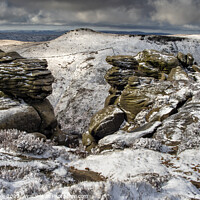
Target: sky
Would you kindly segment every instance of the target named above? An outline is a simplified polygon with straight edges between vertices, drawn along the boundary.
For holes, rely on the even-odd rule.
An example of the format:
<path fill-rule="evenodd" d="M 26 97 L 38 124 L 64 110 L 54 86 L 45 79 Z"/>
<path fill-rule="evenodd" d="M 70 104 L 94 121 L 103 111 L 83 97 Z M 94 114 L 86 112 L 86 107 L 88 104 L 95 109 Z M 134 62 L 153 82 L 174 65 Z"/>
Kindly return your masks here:
<path fill-rule="evenodd" d="M 79 28 L 83 27 L 92 28 L 95 30 L 141 31 L 148 32 L 182 33 L 196 34 L 200 32 L 200 0 L 0 0 L 0 30 L 24 30 L 28 29 L 39 30 L 63 30 Z"/>

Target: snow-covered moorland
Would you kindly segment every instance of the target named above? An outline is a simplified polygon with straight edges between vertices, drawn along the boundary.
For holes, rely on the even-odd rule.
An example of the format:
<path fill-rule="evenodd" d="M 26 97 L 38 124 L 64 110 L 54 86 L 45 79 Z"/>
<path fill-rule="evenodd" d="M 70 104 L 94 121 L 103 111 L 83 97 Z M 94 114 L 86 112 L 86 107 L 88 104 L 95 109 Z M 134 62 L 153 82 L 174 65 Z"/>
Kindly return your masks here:
<path fill-rule="evenodd" d="M 75 149 L 55 146 L 53 142 L 36 139 L 32 136 L 16 130 L 0 131 L 0 165 L 1 169 L 0 176 L 0 200 L 15 199 L 50 200 L 63 199 L 120 200 L 150 200 L 159 199 L 170 200 L 200 199 L 200 178 L 199 174 L 200 170 L 199 123 L 200 117 L 198 104 L 199 100 L 200 77 L 197 71 L 194 75 L 196 84 L 186 84 L 181 82 L 179 93 L 173 96 L 181 96 L 184 92 L 192 93 L 191 101 L 162 122 L 155 122 L 158 127 L 155 138 L 140 138 L 145 133 L 141 131 L 135 132 L 134 138 L 127 134 L 120 133 L 103 138 L 99 143 L 103 145 L 117 141 L 126 142 L 125 146 L 115 146 L 111 149 L 102 152 L 94 151 L 88 156 L 81 145 Z M 7 51 L 16 51 L 25 57 L 32 58 L 46 59 L 50 70 L 55 78 L 52 95 L 48 98 L 54 107 L 57 116 L 63 130 L 81 135 L 87 130 L 91 116 L 97 111 L 103 108 L 105 99 L 108 95 L 109 86 L 104 79 L 104 75 L 111 66 L 105 61 L 107 56 L 120 55 L 134 55 L 145 49 L 152 49 L 175 54 L 179 51 L 186 54 L 191 53 L 197 63 L 200 63 L 200 50 L 199 41 L 196 37 L 183 39 L 174 37 L 116 35 L 99 33 L 89 30 L 77 30 L 68 33 L 52 41 L 39 43 L 0 43 L 0 49 Z M 180 151 L 176 151 L 171 144 L 166 146 L 169 139 L 173 143 L 180 142 L 181 138 Z M 159 103 L 163 101 L 168 101 L 167 96 L 158 96 Z M 165 93 L 173 93 L 173 88 L 169 89 Z M 165 129 L 172 133 L 167 135 Z M 166 140 L 166 144 L 161 143 Z"/>
<path fill-rule="evenodd" d="M 104 101 L 108 93 L 109 86 L 104 79 L 104 76 L 107 70 L 111 67 L 105 60 L 107 56 L 118 55 L 135 55 L 139 52 L 145 49 L 153 49 L 170 53 L 176 53 L 179 51 L 186 54 L 191 53 L 196 61 L 200 63 L 200 57 L 198 52 L 200 51 L 199 40 L 195 39 L 185 39 L 167 36 L 163 37 L 157 36 L 136 36 L 109 34 L 95 32 L 87 29 L 85 30 L 77 30 L 69 32 L 52 41 L 40 43 L 16 43 L 16 45 L 10 44 L 6 45 L 5 43 L 0 44 L 0 48 L 4 51 L 16 51 L 21 55 L 27 58 L 33 58 L 46 59 L 48 62 L 48 66 L 52 73 L 56 79 L 53 86 L 53 93 L 49 98 L 54 108 L 59 121 L 64 129 L 69 132 L 76 132 L 81 134 L 87 129 L 91 116 L 100 109 L 103 108 Z"/>

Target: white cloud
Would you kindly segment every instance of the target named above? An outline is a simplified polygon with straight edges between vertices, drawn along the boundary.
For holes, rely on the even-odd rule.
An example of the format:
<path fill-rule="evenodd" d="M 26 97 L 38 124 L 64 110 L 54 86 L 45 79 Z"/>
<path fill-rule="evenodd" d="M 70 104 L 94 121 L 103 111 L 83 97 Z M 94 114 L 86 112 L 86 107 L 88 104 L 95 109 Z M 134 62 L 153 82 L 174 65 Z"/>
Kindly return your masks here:
<path fill-rule="evenodd" d="M 183 26 L 184 28 L 194 30 L 200 30 L 200 26 L 196 25 L 187 24 Z"/>
<path fill-rule="evenodd" d="M 129 9 L 127 9 L 124 7 L 121 7 L 117 8 L 111 8 L 102 10 L 86 11 L 81 11 L 77 13 L 76 20 L 83 22 L 95 23 L 118 24 L 128 24 L 137 23 L 140 21 L 142 21 L 142 16 L 141 11 L 133 8 Z"/>

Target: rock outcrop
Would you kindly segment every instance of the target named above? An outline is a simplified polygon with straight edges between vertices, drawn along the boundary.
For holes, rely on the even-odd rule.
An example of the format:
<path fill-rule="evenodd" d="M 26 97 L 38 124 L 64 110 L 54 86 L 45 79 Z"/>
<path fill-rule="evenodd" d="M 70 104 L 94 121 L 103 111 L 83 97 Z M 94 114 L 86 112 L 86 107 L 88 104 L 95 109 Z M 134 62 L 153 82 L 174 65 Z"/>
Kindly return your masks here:
<path fill-rule="evenodd" d="M 173 117 L 180 115 L 179 109 L 181 108 L 191 100 L 194 95 L 193 89 L 196 79 L 194 72 L 194 60 L 192 56 L 193 55 L 180 53 L 176 56 L 169 54 L 163 53 L 153 50 L 145 50 L 134 56 L 119 56 L 107 57 L 107 62 L 114 66 L 110 69 L 109 69 L 105 76 L 106 81 L 110 84 L 109 96 L 105 99 L 105 108 L 95 114 L 91 120 L 88 133 L 83 135 L 83 139 L 85 142 L 88 137 L 88 143 L 84 143 L 88 150 L 90 150 L 99 143 L 102 149 L 104 141 L 110 140 L 114 138 L 113 144 L 117 137 L 118 144 L 126 144 L 125 138 L 137 138 L 134 134 L 142 127 L 149 126 L 152 124 L 159 124 L 159 126 L 165 121 Z M 114 107 L 120 110 L 125 120 L 122 125 L 122 120 L 117 122 L 118 126 L 115 125 L 115 130 L 110 123 L 109 114 L 107 110 Z M 149 128 L 145 137 L 152 137 L 156 131 L 157 127 L 153 129 Z M 98 135 L 94 130 L 98 127 L 102 134 Z M 155 136 L 156 138 L 164 136 L 158 132 Z M 125 136 L 123 141 L 121 133 L 124 132 Z M 99 114 L 103 116 L 102 120 L 100 120 Z M 134 136 L 127 136 L 128 132 Z M 117 133 L 114 137 L 110 136 L 110 135 Z M 109 118 L 109 123 L 104 120 Z M 119 142 L 119 138 L 122 139 L 121 143 Z"/>
<path fill-rule="evenodd" d="M 0 88 L 4 93 L 27 100 L 42 100 L 46 98 L 52 91 L 52 84 L 54 79 L 51 73 L 47 68 L 47 64 L 46 60 L 30 59 L 25 59 L 15 52 L 6 53 L 2 52 L 0 54 Z"/>
<path fill-rule="evenodd" d="M 19 54 L 15 52 L 11 52 L 7 53 L 0 51 L 0 129 L 17 129 L 29 133 L 38 132 L 44 134 L 48 138 L 54 138 L 54 135 L 62 134 L 58 126 L 57 120 L 55 116 L 53 108 L 49 101 L 46 97 L 52 92 L 52 84 L 54 79 L 51 73 L 47 68 L 47 64 L 46 60 L 30 59 L 23 58 Z"/>

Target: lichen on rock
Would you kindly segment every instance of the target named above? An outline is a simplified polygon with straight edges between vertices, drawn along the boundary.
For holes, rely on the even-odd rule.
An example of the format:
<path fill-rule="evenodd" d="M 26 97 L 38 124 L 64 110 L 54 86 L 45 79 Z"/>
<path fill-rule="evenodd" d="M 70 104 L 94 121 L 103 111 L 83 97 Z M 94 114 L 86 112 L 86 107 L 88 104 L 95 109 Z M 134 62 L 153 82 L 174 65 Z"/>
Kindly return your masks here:
<path fill-rule="evenodd" d="M 118 143 L 124 144 L 123 136 L 116 134 L 119 133 L 124 133 L 129 138 L 135 139 L 134 133 L 136 133 L 138 129 L 147 125 L 150 126 L 156 122 L 161 123 L 175 114 L 178 113 L 180 108 L 186 103 L 191 100 L 192 96 L 194 95 L 192 89 L 195 84 L 195 80 L 194 75 L 188 75 L 189 72 L 195 72 L 189 69 L 194 68 L 198 68 L 193 66 L 194 60 L 192 56 L 193 55 L 180 53 L 176 56 L 171 54 L 162 53 L 155 50 L 145 50 L 134 56 L 108 56 L 106 61 L 113 66 L 107 72 L 105 76 L 106 81 L 110 84 L 109 96 L 106 98 L 104 108 L 94 115 L 89 126 L 89 132 L 83 135 L 83 142 L 89 151 L 97 145 L 101 148 L 109 149 L 118 144 L 110 144 L 106 145 L 101 143 L 108 138 L 111 138 L 114 133 Z M 121 125 L 123 121 L 122 118 L 118 123 L 113 114 L 113 109 L 120 109 L 120 116 L 124 115 L 125 122 L 122 127 Z M 156 130 L 153 130 L 150 137 L 154 134 Z M 111 120 L 116 120 L 118 126 Z"/>
<path fill-rule="evenodd" d="M 179 64 L 179 62 L 177 58 L 171 54 L 167 54 L 159 52 L 160 51 L 152 50 L 145 50 L 143 51 L 138 53 L 135 58 L 137 59 L 139 63 L 145 63 L 147 67 L 147 70 L 149 67 L 149 71 L 152 67 L 153 72 L 157 68 L 159 73 L 163 72 L 167 74 L 169 74 L 172 68 L 177 67 Z M 160 76 L 160 74 L 158 73 L 158 79 Z"/>

